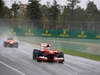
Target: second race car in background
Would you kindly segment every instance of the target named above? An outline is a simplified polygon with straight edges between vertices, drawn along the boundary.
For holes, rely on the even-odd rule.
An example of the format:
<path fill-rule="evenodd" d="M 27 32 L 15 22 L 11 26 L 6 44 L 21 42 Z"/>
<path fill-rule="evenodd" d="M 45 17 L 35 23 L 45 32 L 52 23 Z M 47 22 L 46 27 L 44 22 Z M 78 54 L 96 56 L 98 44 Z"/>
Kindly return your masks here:
<path fill-rule="evenodd" d="M 48 48 L 52 45 L 46 43 L 42 43 L 41 45 L 41 49 L 40 50 L 36 49 L 33 50 L 33 60 L 37 60 L 39 62 L 43 61 L 50 62 L 54 62 L 63 63 L 64 61 L 64 56 L 63 52 L 57 51 L 59 50 L 53 50 Z"/>
<path fill-rule="evenodd" d="M 18 42 L 12 38 L 8 38 L 8 39 L 4 41 L 4 47 L 13 47 L 18 48 Z"/>

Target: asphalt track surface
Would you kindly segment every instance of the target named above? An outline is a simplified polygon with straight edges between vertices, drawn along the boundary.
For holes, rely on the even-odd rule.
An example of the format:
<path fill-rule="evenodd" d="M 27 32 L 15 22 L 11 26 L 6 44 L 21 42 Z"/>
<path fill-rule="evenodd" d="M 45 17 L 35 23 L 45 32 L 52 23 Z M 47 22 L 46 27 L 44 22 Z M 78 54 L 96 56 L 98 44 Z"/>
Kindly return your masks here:
<path fill-rule="evenodd" d="M 65 55 L 65 60 L 64 64 L 55 63 L 41 62 L 40 63 L 36 61 L 32 60 L 32 52 L 34 48 L 39 48 L 39 46 L 34 44 L 34 45 L 27 43 L 23 42 L 19 42 L 19 48 L 7 48 L 3 47 L 3 42 L 1 38 L 0 40 L 0 75 L 100 75 L 100 62 L 95 61 L 91 60 L 78 57 L 77 56 Z"/>

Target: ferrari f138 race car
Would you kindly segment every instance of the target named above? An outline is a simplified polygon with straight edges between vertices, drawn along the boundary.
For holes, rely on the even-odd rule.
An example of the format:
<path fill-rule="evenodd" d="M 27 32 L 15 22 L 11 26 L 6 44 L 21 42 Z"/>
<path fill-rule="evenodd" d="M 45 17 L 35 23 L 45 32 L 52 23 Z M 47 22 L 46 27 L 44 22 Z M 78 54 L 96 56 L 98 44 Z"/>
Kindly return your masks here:
<path fill-rule="evenodd" d="M 36 49 L 33 50 L 33 60 L 37 60 L 39 62 L 43 61 L 46 62 L 54 62 L 63 63 L 64 61 L 64 56 L 63 52 L 62 52 L 55 50 L 49 49 L 51 45 L 46 43 L 42 43 L 41 45 L 41 49 L 40 50 Z"/>
<path fill-rule="evenodd" d="M 13 47 L 18 48 L 18 42 L 12 38 L 8 38 L 8 39 L 4 41 L 4 47 Z"/>

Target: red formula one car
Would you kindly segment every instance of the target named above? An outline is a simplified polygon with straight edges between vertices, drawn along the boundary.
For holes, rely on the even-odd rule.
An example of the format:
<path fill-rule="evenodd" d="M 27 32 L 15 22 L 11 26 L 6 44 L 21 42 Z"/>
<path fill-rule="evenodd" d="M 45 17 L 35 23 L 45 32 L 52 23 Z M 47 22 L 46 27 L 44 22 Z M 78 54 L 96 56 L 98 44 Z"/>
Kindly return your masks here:
<path fill-rule="evenodd" d="M 18 48 L 18 42 L 12 38 L 8 38 L 8 39 L 4 41 L 4 47 L 13 47 Z"/>
<path fill-rule="evenodd" d="M 64 61 L 64 56 L 63 52 L 58 51 L 56 50 L 52 50 L 48 48 L 52 45 L 46 43 L 42 43 L 41 46 L 42 47 L 41 50 L 35 49 L 33 51 L 33 60 L 37 60 L 39 62 L 43 61 L 50 62 L 54 62 L 63 63 Z"/>

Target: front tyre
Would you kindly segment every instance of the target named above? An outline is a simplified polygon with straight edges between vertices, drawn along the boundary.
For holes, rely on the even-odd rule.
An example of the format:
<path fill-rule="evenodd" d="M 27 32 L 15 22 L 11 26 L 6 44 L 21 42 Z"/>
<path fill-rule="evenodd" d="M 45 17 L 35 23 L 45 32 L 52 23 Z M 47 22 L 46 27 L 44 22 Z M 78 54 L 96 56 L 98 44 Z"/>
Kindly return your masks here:
<path fill-rule="evenodd" d="M 61 52 L 58 54 L 58 58 L 63 58 L 64 59 L 64 54 L 65 53 Z M 63 64 L 64 60 L 61 60 L 60 59 L 59 63 Z"/>
<path fill-rule="evenodd" d="M 4 43 L 4 47 L 7 47 L 7 45 L 8 44 Z"/>
<path fill-rule="evenodd" d="M 38 56 L 38 54 L 39 50 L 35 49 L 33 51 L 33 60 L 35 60 Z"/>
<path fill-rule="evenodd" d="M 18 43 L 15 43 L 14 47 L 17 48 L 18 48 Z"/>

